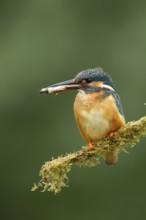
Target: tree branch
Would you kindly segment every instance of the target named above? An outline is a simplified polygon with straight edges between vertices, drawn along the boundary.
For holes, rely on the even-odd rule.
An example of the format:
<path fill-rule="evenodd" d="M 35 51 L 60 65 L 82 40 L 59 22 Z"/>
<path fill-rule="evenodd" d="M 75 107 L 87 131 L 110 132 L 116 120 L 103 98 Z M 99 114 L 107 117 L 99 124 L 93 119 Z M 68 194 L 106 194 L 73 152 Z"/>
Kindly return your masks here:
<path fill-rule="evenodd" d="M 32 186 L 32 191 L 34 191 L 39 188 L 41 188 L 43 192 L 46 191 L 51 191 L 55 193 L 56 193 L 60 192 L 63 187 L 67 186 L 69 180 L 68 179 L 67 174 L 71 169 L 72 165 L 85 166 L 89 167 L 94 166 L 100 163 L 100 156 L 103 157 L 109 152 L 111 152 L 114 150 L 118 150 L 119 152 L 123 151 L 127 151 L 128 147 L 132 147 L 138 142 L 140 137 L 146 135 L 146 116 L 137 121 L 127 123 L 125 127 L 121 129 L 111 138 L 107 137 L 103 138 L 100 142 L 98 142 L 94 149 L 95 150 L 89 150 L 88 146 L 82 147 L 82 149 L 73 153 L 67 154 L 64 156 L 60 156 L 56 159 L 52 159 L 51 161 L 45 162 L 45 163 L 41 168 L 39 175 L 41 178 L 39 182 L 34 184 L 33 188 Z"/>

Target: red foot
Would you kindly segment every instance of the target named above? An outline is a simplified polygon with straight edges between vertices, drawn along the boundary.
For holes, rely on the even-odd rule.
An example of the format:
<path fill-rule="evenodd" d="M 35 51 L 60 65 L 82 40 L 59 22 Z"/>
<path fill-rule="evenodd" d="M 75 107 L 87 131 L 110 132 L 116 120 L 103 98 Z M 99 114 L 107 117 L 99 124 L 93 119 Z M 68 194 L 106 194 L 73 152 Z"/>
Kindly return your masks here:
<path fill-rule="evenodd" d="M 109 133 L 109 137 L 112 138 L 115 134 L 117 132 L 113 132 L 113 131 Z"/>
<path fill-rule="evenodd" d="M 89 150 L 93 150 L 94 148 L 94 142 L 89 142 Z"/>

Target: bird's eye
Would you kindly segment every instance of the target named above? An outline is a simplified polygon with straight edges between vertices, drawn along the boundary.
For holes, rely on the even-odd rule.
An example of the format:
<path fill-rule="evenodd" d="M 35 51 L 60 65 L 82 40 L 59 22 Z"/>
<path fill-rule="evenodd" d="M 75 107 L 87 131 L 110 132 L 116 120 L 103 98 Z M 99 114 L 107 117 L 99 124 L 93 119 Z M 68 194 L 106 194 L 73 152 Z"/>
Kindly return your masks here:
<path fill-rule="evenodd" d="M 89 78 L 90 79 L 86 79 L 86 83 L 89 83 L 93 81 Z"/>

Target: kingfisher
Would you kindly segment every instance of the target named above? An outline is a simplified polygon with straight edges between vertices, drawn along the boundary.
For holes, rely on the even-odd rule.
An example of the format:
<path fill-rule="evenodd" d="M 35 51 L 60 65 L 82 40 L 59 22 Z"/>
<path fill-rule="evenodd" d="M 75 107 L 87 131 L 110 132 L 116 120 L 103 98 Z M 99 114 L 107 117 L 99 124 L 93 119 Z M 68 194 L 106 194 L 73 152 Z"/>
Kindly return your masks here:
<path fill-rule="evenodd" d="M 75 99 L 74 104 L 74 113 L 77 124 L 81 134 L 84 139 L 88 142 L 89 146 L 89 150 L 95 149 L 94 147 L 103 137 L 108 136 L 112 138 L 115 132 L 119 129 L 125 126 L 125 119 L 119 95 L 116 93 L 114 84 L 112 79 L 110 75 L 103 71 L 103 69 L 99 67 L 95 68 L 89 69 L 79 72 L 73 79 L 61 82 L 42 89 L 41 88 L 40 93 L 46 94 L 51 93 L 58 93 L 62 91 L 77 90 L 78 92 Z M 118 157 L 118 150 L 114 150 L 111 152 L 107 152 L 104 157 L 107 164 L 112 165 L 117 163 Z"/>

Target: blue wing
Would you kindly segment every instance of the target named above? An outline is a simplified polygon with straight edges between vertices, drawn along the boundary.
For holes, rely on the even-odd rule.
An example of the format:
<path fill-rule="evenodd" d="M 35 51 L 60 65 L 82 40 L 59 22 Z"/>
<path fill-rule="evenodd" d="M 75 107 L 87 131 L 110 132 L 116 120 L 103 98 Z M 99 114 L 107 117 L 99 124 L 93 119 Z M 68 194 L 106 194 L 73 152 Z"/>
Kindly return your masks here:
<path fill-rule="evenodd" d="M 117 93 L 113 92 L 112 93 L 113 98 L 114 97 L 116 105 L 121 115 L 124 117 L 124 114 L 123 109 L 121 104 L 119 95 Z"/>

